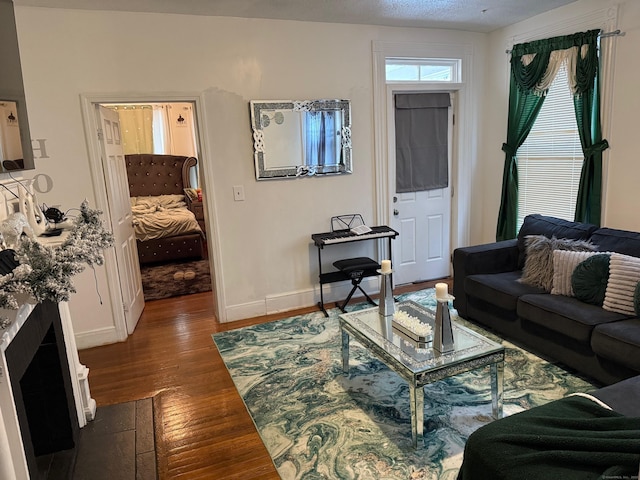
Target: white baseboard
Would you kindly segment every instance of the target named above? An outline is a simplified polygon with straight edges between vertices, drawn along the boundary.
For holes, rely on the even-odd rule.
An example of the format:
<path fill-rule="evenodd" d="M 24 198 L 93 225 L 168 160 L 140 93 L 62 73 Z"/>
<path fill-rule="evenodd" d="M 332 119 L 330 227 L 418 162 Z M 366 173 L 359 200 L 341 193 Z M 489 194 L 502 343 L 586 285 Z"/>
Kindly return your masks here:
<path fill-rule="evenodd" d="M 226 322 L 230 322 L 257 316 L 284 312 L 317 305 L 320 300 L 320 285 L 308 289 L 271 295 L 267 295 L 264 300 L 229 306 L 226 309 Z M 336 301 L 342 302 L 348 294 L 352 287 L 350 282 L 346 281 L 324 285 L 323 295 L 326 308 L 333 308 Z M 379 294 L 379 277 L 366 277 L 361 283 L 362 288 L 370 295 Z M 363 295 L 358 290 L 353 297 L 358 298 Z"/>
<path fill-rule="evenodd" d="M 265 300 L 250 302 L 242 304 L 227 306 L 225 310 L 226 316 L 225 314 L 226 319 L 221 323 L 226 323 L 252 317 L 264 315 L 266 314 Z"/>
<path fill-rule="evenodd" d="M 115 326 L 112 326 L 85 332 L 77 333 L 75 335 L 76 344 L 79 351 L 80 350 L 103 345 L 116 343 L 120 341 L 118 338 L 117 332 Z"/>

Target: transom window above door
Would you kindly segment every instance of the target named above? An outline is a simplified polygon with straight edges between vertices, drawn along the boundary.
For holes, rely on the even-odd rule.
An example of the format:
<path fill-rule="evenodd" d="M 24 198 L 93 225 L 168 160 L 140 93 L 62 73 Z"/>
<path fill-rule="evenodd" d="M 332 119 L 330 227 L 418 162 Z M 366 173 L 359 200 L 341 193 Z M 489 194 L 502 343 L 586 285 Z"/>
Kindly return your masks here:
<path fill-rule="evenodd" d="M 457 83 L 461 81 L 461 59 L 409 58 L 386 58 L 385 63 L 386 82 L 436 82 Z"/>

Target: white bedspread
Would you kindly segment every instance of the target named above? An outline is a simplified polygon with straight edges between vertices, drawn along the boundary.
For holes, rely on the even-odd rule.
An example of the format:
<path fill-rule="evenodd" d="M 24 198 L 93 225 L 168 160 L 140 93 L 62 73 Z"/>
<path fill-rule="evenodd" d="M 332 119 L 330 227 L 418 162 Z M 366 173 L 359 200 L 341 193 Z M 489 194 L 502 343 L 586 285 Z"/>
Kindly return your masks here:
<path fill-rule="evenodd" d="M 134 227 L 136 238 L 141 241 L 194 233 L 202 233 L 194 214 L 187 207 L 183 195 L 159 195 L 161 196 L 131 197 L 131 203 L 134 220 Z"/>

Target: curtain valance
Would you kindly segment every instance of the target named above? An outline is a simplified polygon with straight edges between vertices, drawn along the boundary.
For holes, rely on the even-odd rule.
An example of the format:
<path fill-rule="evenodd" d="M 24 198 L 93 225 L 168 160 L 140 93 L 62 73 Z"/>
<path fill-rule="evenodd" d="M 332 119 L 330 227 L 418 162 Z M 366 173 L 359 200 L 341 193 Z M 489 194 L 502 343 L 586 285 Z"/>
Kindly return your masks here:
<path fill-rule="evenodd" d="M 525 92 L 531 92 L 537 95 L 545 95 L 558 70 L 564 62 L 568 62 L 569 82 L 573 95 L 580 95 L 593 88 L 594 80 L 596 76 L 598 63 L 597 46 L 598 36 L 601 30 L 593 30 L 586 32 L 581 32 L 570 35 L 540 40 L 514 45 L 511 60 L 511 73 L 517 88 Z"/>
<path fill-rule="evenodd" d="M 599 28 L 585 32 L 579 32 L 574 34 L 543 39 L 514 45 L 511 52 L 512 58 L 516 57 L 520 57 L 527 54 L 533 54 L 545 52 L 550 52 L 556 50 L 564 50 L 573 47 L 579 47 L 585 44 L 595 44 L 600 33 Z"/>

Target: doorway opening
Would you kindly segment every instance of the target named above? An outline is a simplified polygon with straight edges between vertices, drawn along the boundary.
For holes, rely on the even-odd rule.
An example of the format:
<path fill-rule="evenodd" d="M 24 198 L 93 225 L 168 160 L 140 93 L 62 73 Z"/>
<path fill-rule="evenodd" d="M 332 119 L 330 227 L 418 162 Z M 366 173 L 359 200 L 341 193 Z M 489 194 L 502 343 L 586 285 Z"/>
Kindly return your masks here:
<path fill-rule="evenodd" d="M 378 224 L 393 224 L 395 210 L 404 211 L 394 203 L 395 183 L 395 153 L 394 138 L 395 122 L 391 117 L 393 98 L 396 93 L 447 92 L 451 95 L 451 113 L 455 114 L 450 138 L 451 160 L 449 173 L 450 187 L 448 207 L 449 240 L 441 242 L 440 252 L 451 251 L 460 246 L 469 245 L 469 231 L 472 185 L 476 153 L 473 148 L 475 136 L 472 96 L 475 90 L 473 78 L 473 50 L 470 45 L 459 44 L 436 45 L 423 43 L 407 44 L 374 41 L 372 47 L 374 70 L 373 84 L 374 98 L 374 127 L 376 143 L 375 154 L 376 186 L 376 218 Z M 410 252 L 414 248 L 431 248 L 439 245 L 422 235 L 420 246 L 408 245 Z M 408 275 L 403 281 L 410 283 L 431 277 L 428 273 L 414 276 Z M 400 253 L 401 246 L 395 244 L 394 254 Z M 443 252 L 439 263 L 446 264 Z M 383 245 L 378 245 L 382 252 L 387 253 Z M 411 235 L 399 236 L 408 240 Z"/>
<path fill-rule="evenodd" d="M 215 226 L 215 202 L 211 185 L 207 185 L 207 179 L 212 177 L 211 166 L 207 161 L 207 150 L 203 135 L 205 124 L 202 98 L 197 95 L 161 93 L 153 95 L 133 94 L 82 94 L 81 98 L 96 205 L 104 212 L 105 220 L 116 238 L 116 248 L 106 253 L 105 270 L 111 295 L 109 301 L 112 310 L 114 330 L 109 341 L 123 341 L 132 333 L 144 307 L 141 277 L 133 226 L 128 177 L 125 166 L 124 153 L 121 143 L 122 138 L 119 115 L 113 110 L 101 105 L 152 104 L 189 104 L 193 112 L 192 126 L 195 138 L 195 156 L 197 169 L 191 172 L 197 175 L 197 180 L 202 196 L 199 215 L 205 228 L 206 244 L 203 251 L 208 260 L 214 312 L 218 319 L 224 308 L 223 295 L 214 265 L 220 265 L 219 244 Z M 173 121 L 180 120 L 180 113 Z M 187 280 L 193 275 L 187 274 Z M 111 135 L 111 143 L 107 135 Z"/>
<path fill-rule="evenodd" d="M 197 119 L 193 102 L 119 102 L 99 104 L 116 112 L 119 116 L 123 150 L 130 191 L 129 195 L 133 216 L 142 286 L 145 301 L 212 291 L 211 272 L 207 244 L 207 223 L 204 212 L 203 203 L 205 193 L 200 177 L 201 159 L 199 154 Z M 171 176 L 178 181 L 184 176 L 183 182 L 177 192 L 173 181 L 164 189 L 153 186 L 146 180 L 152 169 L 151 175 Z M 176 162 L 176 158 L 179 163 L 174 163 L 176 171 L 154 169 L 153 164 Z M 185 238 L 185 234 L 199 234 L 200 238 Z M 175 247 L 176 242 L 183 242 L 183 247 Z M 180 164 L 182 158 L 188 163 Z"/>

